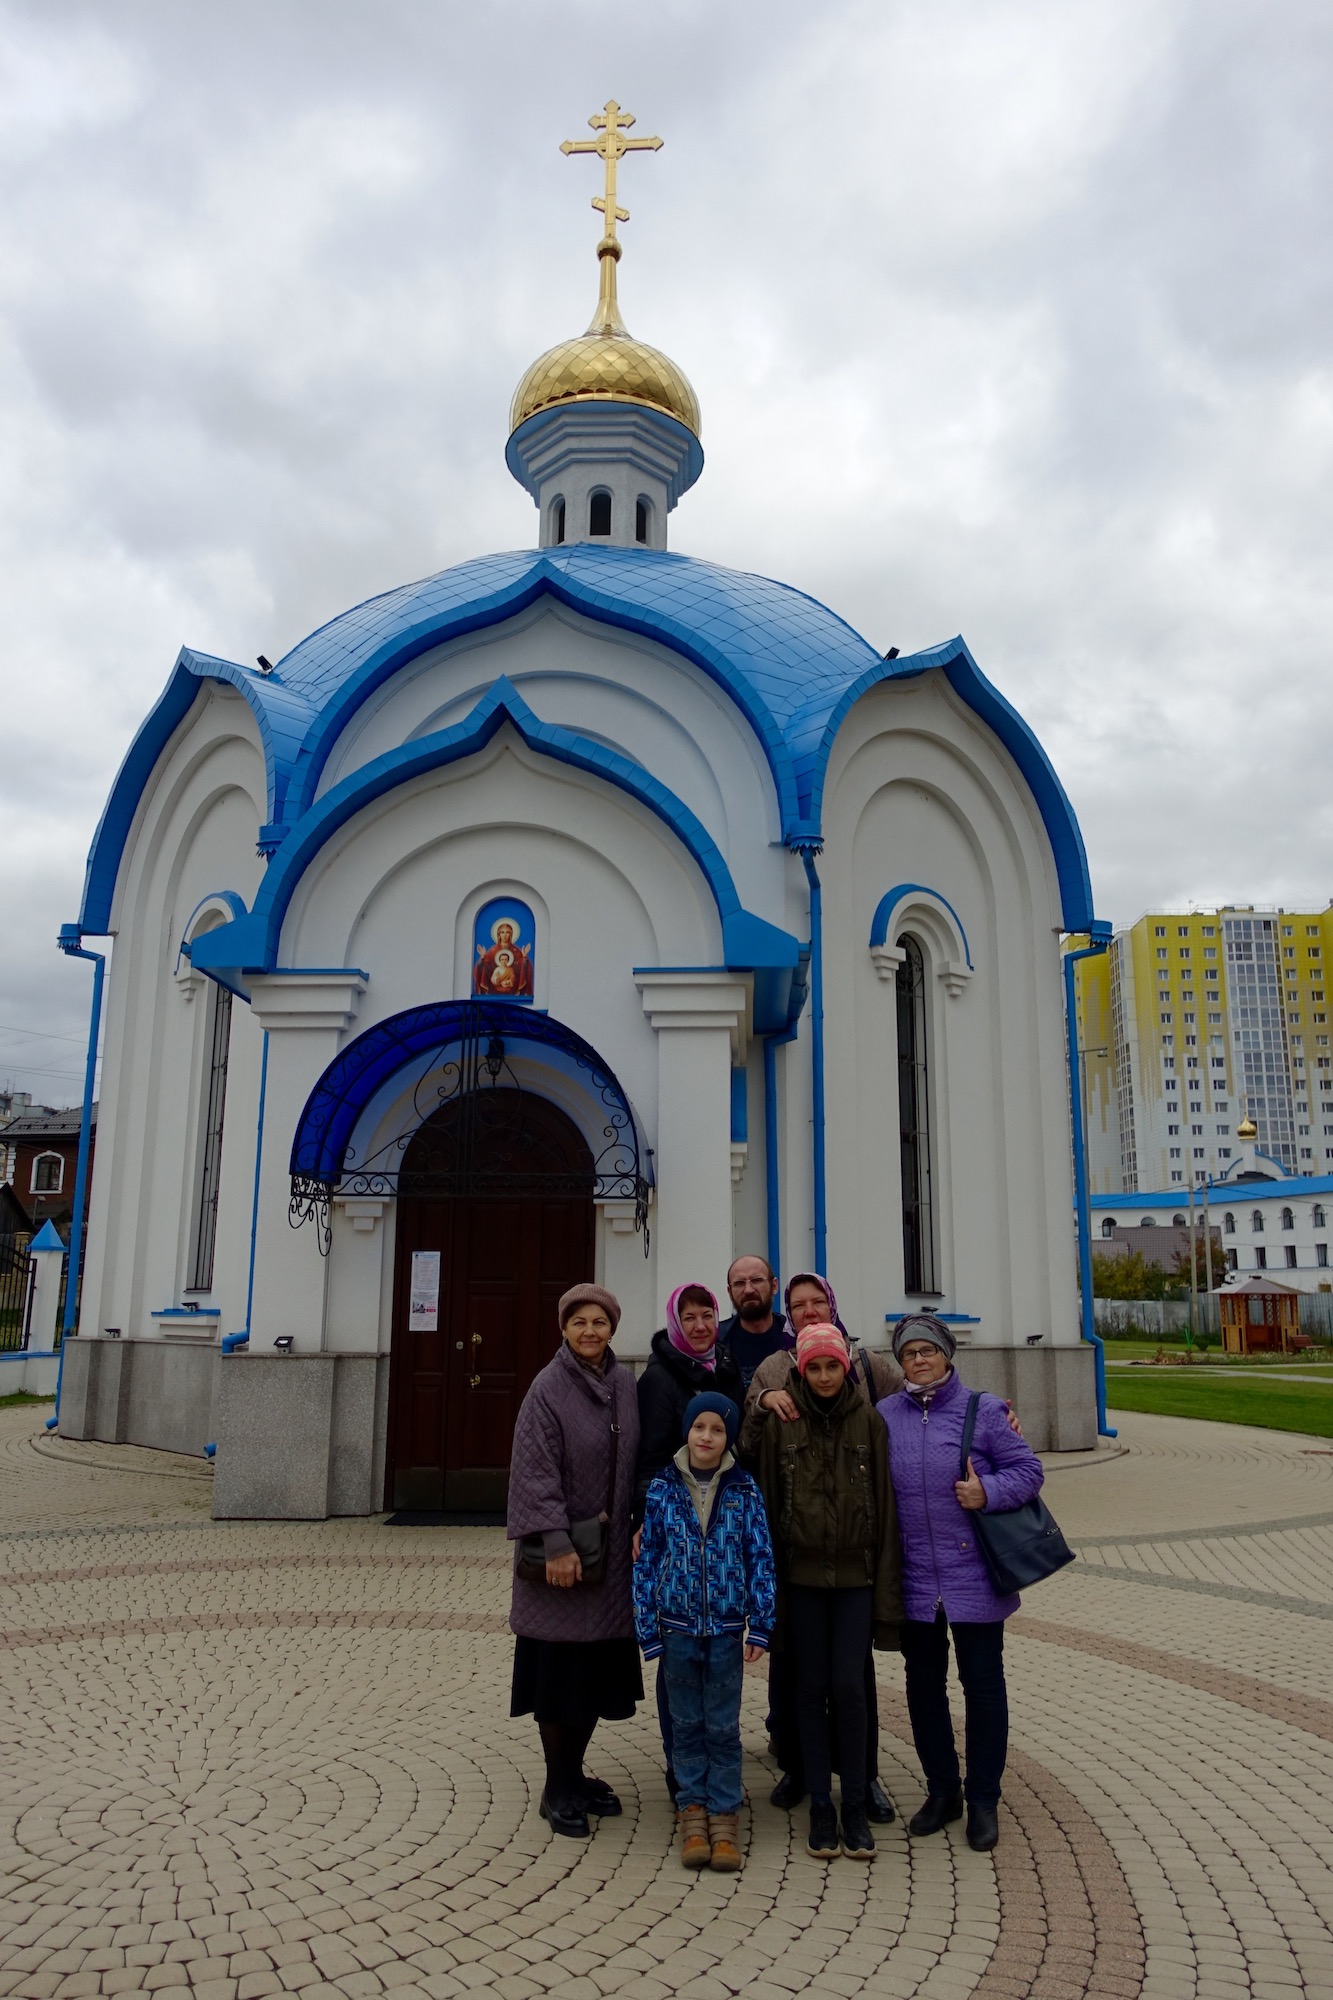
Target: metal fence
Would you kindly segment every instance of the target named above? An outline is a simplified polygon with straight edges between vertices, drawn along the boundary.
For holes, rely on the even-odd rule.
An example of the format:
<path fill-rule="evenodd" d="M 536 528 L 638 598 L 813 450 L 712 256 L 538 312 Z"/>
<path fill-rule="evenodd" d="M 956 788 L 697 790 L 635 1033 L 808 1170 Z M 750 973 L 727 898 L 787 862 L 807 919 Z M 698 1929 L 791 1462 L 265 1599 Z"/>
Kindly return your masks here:
<path fill-rule="evenodd" d="M 36 1265 L 28 1253 L 28 1237 L 0 1237 L 0 1351 L 11 1352 L 26 1349 Z"/>
<path fill-rule="evenodd" d="M 1094 1300 L 1094 1320 L 1098 1332 L 1108 1339 L 1122 1338 L 1181 1339 L 1191 1322 L 1189 1301 L 1099 1299 Z M 1302 1292 L 1300 1296 L 1300 1326 L 1316 1343 L 1333 1345 L 1333 1293 Z M 1200 1293 L 1197 1302 L 1199 1330 L 1214 1341 L 1220 1340 L 1220 1315 L 1217 1294 Z"/>

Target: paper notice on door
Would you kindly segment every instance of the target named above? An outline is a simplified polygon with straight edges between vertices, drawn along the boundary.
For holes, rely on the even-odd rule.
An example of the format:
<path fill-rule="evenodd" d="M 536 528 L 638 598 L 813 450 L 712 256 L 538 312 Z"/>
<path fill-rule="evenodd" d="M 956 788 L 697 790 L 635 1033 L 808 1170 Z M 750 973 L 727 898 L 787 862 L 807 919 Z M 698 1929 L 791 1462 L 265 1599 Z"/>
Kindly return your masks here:
<path fill-rule="evenodd" d="M 438 1323 L 441 1253 L 437 1252 L 420 1251 L 412 1253 L 409 1311 L 409 1331 L 437 1331 Z"/>

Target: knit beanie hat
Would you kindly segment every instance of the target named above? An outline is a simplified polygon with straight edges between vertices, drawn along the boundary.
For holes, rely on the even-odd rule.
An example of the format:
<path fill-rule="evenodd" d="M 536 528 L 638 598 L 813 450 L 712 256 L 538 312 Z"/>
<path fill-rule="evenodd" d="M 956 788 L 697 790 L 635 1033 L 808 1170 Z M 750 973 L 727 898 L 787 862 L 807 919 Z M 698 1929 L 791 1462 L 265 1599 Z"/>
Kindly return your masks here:
<path fill-rule="evenodd" d="M 806 1328 L 798 1334 L 795 1351 L 796 1366 L 804 1379 L 810 1361 L 824 1356 L 836 1360 L 847 1370 L 851 1362 L 846 1342 L 837 1328 L 827 1323 L 820 1323 Z"/>
<path fill-rule="evenodd" d="M 956 1352 L 956 1339 L 946 1324 L 934 1314 L 909 1314 L 899 1321 L 892 1336 L 892 1349 L 895 1359 L 901 1360 L 904 1345 L 914 1341 L 929 1341 L 952 1362 Z"/>
<path fill-rule="evenodd" d="M 622 1307 L 613 1293 L 595 1284 L 585 1283 L 573 1286 L 561 1296 L 558 1305 L 558 1318 L 562 1334 L 568 1319 L 577 1306 L 588 1304 L 594 1304 L 601 1307 L 610 1318 L 613 1335 L 622 1316 Z"/>
<path fill-rule="evenodd" d="M 695 1396 L 687 1405 L 682 1420 L 682 1437 L 686 1439 L 694 1422 L 701 1414 L 710 1413 L 717 1415 L 724 1423 L 729 1448 L 734 1446 L 739 1426 L 740 1414 L 735 1404 L 731 1399 L 717 1391 L 704 1391 Z"/>

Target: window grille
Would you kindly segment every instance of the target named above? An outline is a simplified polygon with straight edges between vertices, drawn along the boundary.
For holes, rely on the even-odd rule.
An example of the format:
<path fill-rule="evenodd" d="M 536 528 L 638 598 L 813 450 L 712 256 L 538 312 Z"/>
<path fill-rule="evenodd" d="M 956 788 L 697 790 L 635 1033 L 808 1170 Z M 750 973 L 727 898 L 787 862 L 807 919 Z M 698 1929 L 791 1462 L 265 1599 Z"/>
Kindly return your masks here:
<path fill-rule="evenodd" d="M 915 939 L 905 935 L 900 941 L 904 956 L 896 975 L 900 1145 L 905 1292 L 935 1293 L 936 1283 L 929 1110 L 930 1084 L 928 1069 L 925 968 L 922 950 Z"/>
<path fill-rule="evenodd" d="M 232 1006 L 231 990 L 214 984 L 212 991 L 211 1034 L 205 1100 L 205 1121 L 201 1138 L 197 1209 L 189 1289 L 199 1291 L 211 1290 L 213 1273 Z"/>

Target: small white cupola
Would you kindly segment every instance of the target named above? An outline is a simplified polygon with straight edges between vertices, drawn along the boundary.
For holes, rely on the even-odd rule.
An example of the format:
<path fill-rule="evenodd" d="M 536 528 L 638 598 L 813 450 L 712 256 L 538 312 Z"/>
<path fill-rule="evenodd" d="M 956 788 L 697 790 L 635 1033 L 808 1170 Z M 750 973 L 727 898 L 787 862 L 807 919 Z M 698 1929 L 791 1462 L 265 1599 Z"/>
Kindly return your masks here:
<path fill-rule="evenodd" d="M 587 332 L 548 351 L 529 367 L 513 398 L 506 464 L 539 506 L 541 547 L 593 541 L 620 547 L 666 549 L 666 516 L 703 468 L 698 399 L 683 372 L 664 353 L 630 337 L 618 309 L 616 274 L 622 250 L 615 228 L 629 213 L 616 205 L 616 166 L 626 151 L 659 149 L 662 140 L 627 137 L 633 119 L 612 100 L 589 123 L 598 135 L 593 141 L 564 142 L 565 153 L 596 152 L 605 164 L 605 194 L 592 202 L 605 216 L 605 231 L 597 247 L 600 277 L 598 306 Z"/>

